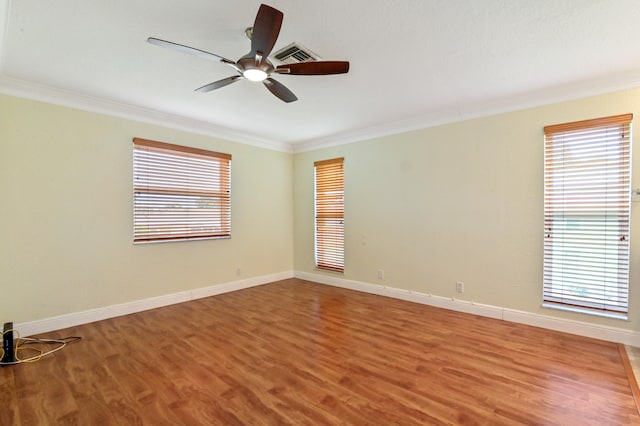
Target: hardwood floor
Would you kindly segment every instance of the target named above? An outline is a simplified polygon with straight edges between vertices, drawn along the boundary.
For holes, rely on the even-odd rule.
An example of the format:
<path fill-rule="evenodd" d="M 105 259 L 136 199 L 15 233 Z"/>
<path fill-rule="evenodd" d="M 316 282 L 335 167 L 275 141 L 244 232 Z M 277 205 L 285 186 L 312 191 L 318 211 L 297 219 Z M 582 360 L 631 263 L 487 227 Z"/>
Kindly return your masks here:
<path fill-rule="evenodd" d="M 484 425 L 615 425 L 640 424 L 640 420 L 617 344 L 306 282 L 293 279 L 49 333 L 47 337 L 80 336 L 84 339 L 38 362 L 0 368 L 0 425 L 99 424 L 202 425 L 336 424 L 413 425 L 445 424 Z"/>

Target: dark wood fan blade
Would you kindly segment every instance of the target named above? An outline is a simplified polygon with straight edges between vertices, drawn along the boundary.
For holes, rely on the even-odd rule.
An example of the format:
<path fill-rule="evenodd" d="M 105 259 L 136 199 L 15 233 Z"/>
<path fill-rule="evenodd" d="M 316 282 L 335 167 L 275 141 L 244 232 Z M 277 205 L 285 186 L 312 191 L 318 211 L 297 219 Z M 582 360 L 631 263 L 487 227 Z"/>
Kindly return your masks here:
<path fill-rule="evenodd" d="M 294 93 L 292 92 L 282 84 L 272 78 L 268 78 L 262 82 L 268 90 L 277 97 L 283 101 L 287 103 L 293 102 L 298 99 Z"/>
<path fill-rule="evenodd" d="M 243 77 L 239 75 L 228 77 L 206 85 L 199 88 L 195 89 L 195 91 L 202 92 L 207 92 L 224 87 L 239 80 L 243 78 Z"/>
<path fill-rule="evenodd" d="M 251 42 L 251 56 L 255 56 L 259 51 L 263 58 L 267 58 L 274 46 L 278 37 L 282 23 L 283 17 L 283 13 L 280 11 L 264 4 L 262 4 L 259 9 L 253 26 Z"/>
<path fill-rule="evenodd" d="M 317 62 L 309 62 L 285 65 L 278 66 L 275 71 L 276 72 L 281 74 L 304 75 L 322 75 L 346 73 L 349 71 L 349 61 L 319 61 Z"/>
<path fill-rule="evenodd" d="M 235 66 L 235 62 L 215 54 L 198 49 L 164 40 L 152 37 L 149 37 L 147 40 L 149 43 L 163 47 L 198 56 L 207 59 L 225 63 L 231 65 Z"/>

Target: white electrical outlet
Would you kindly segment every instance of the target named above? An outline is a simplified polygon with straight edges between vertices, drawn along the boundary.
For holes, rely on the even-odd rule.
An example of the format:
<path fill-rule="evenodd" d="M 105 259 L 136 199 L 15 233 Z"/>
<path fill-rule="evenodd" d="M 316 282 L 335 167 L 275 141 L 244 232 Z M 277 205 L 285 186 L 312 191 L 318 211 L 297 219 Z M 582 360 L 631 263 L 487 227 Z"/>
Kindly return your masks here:
<path fill-rule="evenodd" d="M 379 280 L 383 280 L 384 278 L 384 270 L 380 269 L 377 272 L 377 277 Z"/>
<path fill-rule="evenodd" d="M 463 293 L 464 291 L 464 283 L 460 281 L 456 282 L 456 292 L 459 293 Z"/>

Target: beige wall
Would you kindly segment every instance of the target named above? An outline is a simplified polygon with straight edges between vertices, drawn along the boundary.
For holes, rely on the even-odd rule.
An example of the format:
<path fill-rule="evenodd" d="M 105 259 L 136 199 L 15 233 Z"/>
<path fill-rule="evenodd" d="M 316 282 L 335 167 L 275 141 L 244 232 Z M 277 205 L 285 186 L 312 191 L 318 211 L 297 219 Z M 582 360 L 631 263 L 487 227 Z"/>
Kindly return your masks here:
<path fill-rule="evenodd" d="M 298 154 L 294 157 L 295 250 L 294 268 L 298 271 L 336 276 L 315 270 L 313 263 L 313 161 L 341 157 L 345 157 L 345 279 L 398 288 L 546 315 L 635 330 L 640 330 L 640 266 L 638 254 L 640 250 L 640 203 L 633 203 L 630 315 L 629 322 L 541 308 L 543 199 L 543 126 L 553 124 L 631 112 L 640 121 L 640 89 L 467 121 L 361 142 Z M 640 187 L 640 163 L 636 154 L 634 187 Z M 465 282 L 465 293 L 455 294 L 455 281 Z M 377 269 L 385 270 L 385 280 L 377 280 Z M 634 143 L 636 151 L 640 147 L 637 135 Z"/>
<path fill-rule="evenodd" d="M 630 112 L 640 119 L 640 90 L 634 90 L 484 118 L 293 155 L 113 117 L 0 95 L 0 287 L 0 321 L 27 322 L 249 278 L 294 270 L 333 276 L 313 269 L 313 161 L 345 156 L 346 200 L 346 269 L 343 278 L 542 314 L 640 331 L 638 252 L 640 248 L 638 202 L 633 205 L 630 321 L 613 320 L 541 308 L 542 232 L 542 129 L 544 125 Z M 132 245 L 131 139 L 135 136 L 232 153 L 233 238 L 225 240 L 139 245 Z M 634 187 L 640 187 L 639 160 L 636 154 Z M 455 281 L 465 281 L 465 294 L 454 293 Z M 377 269 L 385 270 L 385 280 L 377 280 Z"/>
<path fill-rule="evenodd" d="M 0 287 L 0 321 L 26 322 L 259 276 L 291 271 L 293 266 L 292 203 L 292 155 L 93 113 L 0 95 Z M 135 136 L 218 151 L 232 154 L 232 239 L 138 245 L 132 245 L 132 140 Z M 241 276 L 236 275 L 236 267 L 241 268 Z"/>

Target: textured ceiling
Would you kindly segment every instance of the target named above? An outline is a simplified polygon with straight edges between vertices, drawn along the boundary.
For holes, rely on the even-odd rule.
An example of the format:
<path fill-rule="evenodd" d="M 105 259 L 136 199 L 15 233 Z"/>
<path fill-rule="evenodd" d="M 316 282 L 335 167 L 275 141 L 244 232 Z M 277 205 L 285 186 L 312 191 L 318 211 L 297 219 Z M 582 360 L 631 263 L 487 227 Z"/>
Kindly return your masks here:
<path fill-rule="evenodd" d="M 145 43 L 149 35 L 206 50 L 234 60 L 248 52 L 250 43 L 243 33 L 252 24 L 260 2 L 247 0 L 112 0 L 0 0 L 0 11 L 6 14 L 0 33 L 0 92 L 47 100 L 134 117 L 278 149 L 302 150 L 530 106 L 640 86 L 640 0 L 335 0 L 313 1 L 275 0 L 267 3 L 285 13 L 283 24 L 275 50 L 297 41 L 327 60 L 350 60 L 349 74 L 326 76 L 274 76 L 297 95 L 300 100 L 287 105 L 270 94 L 262 85 L 245 81 L 208 93 L 193 92 L 197 87 L 234 74 L 230 67 Z"/>

